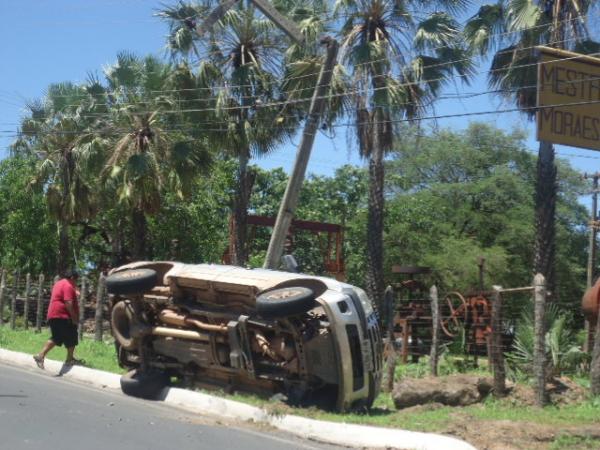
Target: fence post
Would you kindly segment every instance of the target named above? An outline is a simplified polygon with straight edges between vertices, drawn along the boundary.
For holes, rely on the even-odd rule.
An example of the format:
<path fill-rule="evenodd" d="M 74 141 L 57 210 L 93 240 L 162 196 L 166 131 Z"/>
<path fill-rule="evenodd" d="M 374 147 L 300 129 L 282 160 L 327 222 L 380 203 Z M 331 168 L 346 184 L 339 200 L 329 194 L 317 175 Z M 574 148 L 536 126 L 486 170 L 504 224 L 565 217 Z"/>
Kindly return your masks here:
<path fill-rule="evenodd" d="M 590 374 L 591 392 L 594 396 L 600 395 L 600 315 L 599 313 L 596 322 L 596 328 L 594 336 L 591 367 Z"/>
<path fill-rule="evenodd" d="M 2 269 L 2 271 L 0 281 L 0 326 L 3 326 L 4 322 L 4 302 L 5 298 L 6 282 L 6 277 L 7 273 L 5 269 Z"/>
<path fill-rule="evenodd" d="M 31 277 L 30 273 L 27 273 L 26 276 L 25 301 L 24 299 L 24 328 L 27 329 L 29 328 L 29 300 L 31 292 Z"/>
<path fill-rule="evenodd" d="M 439 347 L 440 315 L 438 293 L 437 287 L 434 284 L 430 289 L 430 294 L 432 317 L 432 339 L 430 357 L 430 367 L 432 376 L 438 376 Z"/>
<path fill-rule="evenodd" d="M 13 330 L 16 328 L 16 309 L 17 301 L 18 285 L 20 273 L 17 269 L 14 273 L 13 287 L 12 291 L 11 306 L 11 310 L 10 325 Z"/>
<path fill-rule="evenodd" d="M 87 293 L 88 287 L 87 283 L 87 279 L 84 275 L 81 280 L 81 289 L 79 307 L 79 313 L 78 336 L 80 342 L 83 337 L 83 333 L 85 314 L 85 301 L 87 297 Z"/>
<path fill-rule="evenodd" d="M 102 330 L 103 320 L 103 315 L 104 293 L 105 277 L 101 272 L 98 279 L 98 283 L 96 297 L 95 325 L 95 341 L 102 341 L 103 329 Z"/>
<path fill-rule="evenodd" d="M 534 323 L 534 369 L 536 392 L 536 404 L 543 407 L 547 402 L 546 385 L 546 362 L 545 339 L 545 320 L 546 286 L 546 281 L 543 275 L 538 273 L 534 278 L 534 302 L 535 306 Z"/>
<path fill-rule="evenodd" d="M 38 280 L 38 289 L 36 319 L 36 332 L 41 332 L 41 328 L 43 313 L 43 295 L 44 275 L 40 273 Z"/>
<path fill-rule="evenodd" d="M 384 296 L 384 310 L 385 314 L 388 339 L 386 368 L 386 372 L 384 373 L 383 390 L 390 393 L 393 389 L 394 375 L 397 358 L 395 347 L 394 328 L 394 294 L 392 286 L 388 286 L 385 291 Z"/>
<path fill-rule="evenodd" d="M 491 347 L 490 352 L 494 381 L 494 395 L 498 397 L 504 396 L 506 392 L 505 371 L 505 365 L 503 351 L 501 322 L 502 312 L 502 298 L 499 286 L 493 286 L 494 292 L 492 300 L 491 321 Z"/>

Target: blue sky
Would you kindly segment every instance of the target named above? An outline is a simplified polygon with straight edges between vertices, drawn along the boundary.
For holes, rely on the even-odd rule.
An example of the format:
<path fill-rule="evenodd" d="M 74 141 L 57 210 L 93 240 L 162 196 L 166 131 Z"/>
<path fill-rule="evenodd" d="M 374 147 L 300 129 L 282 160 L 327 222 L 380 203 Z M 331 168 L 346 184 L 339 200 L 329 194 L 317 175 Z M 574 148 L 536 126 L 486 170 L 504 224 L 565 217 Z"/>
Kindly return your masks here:
<path fill-rule="evenodd" d="M 50 83 L 62 81 L 84 82 L 89 72 L 101 73 L 102 67 L 113 62 L 118 51 L 127 50 L 142 55 L 150 53 L 165 57 L 164 42 L 167 26 L 153 15 L 162 3 L 172 4 L 173 0 L 0 0 L 0 124 L 0 158 L 6 156 L 6 148 L 11 142 L 26 101 L 43 96 L 44 90 Z M 337 128 L 335 138 L 320 134 L 316 140 L 308 171 L 319 174 L 331 174 L 335 168 L 347 163 L 362 164 L 356 155 L 356 149 L 348 145 L 345 129 Z M 485 121 L 506 129 L 516 126 L 525 128 L 529 132 L 528 147 L 537 152 L 534 125 L 523 116 L 516 113 L 438 119 L 437 126 L 462 129 L 472 120 Z M 501 105 L 497 97 L 485 95 L 461 100 L 442 100 L 435 105 L 435 114 L 440 115 L 469 113 L 501 109 L 510 105 Z M 600 170 L 600 153 L 561 146 L 556 146 L 559 157 L 567 158 L 577 170 L 592 172 Z M 270 156 L 255 162 L 266 168 L 281 167 L 289 171 L 294 159 L 298 138 Z M 470 86 L 457 85 L 448 88 L 446 94 L 483 92 L 487 89 L 484 64 L 476 70 L 480 73 Z"/>

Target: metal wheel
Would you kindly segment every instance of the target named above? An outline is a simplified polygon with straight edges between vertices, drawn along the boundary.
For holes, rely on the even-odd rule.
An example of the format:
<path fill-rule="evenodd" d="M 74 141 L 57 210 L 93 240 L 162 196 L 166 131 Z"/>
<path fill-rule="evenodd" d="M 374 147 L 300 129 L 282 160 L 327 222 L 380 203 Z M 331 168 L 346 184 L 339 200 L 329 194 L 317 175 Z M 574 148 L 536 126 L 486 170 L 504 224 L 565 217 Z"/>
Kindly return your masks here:
<path fill-rule="evenodd" d="M 442 329 L 447 336 L 452 338 L 456 336 L 461 328 L 467 320 L 468 310 L 467 300 L 458 292 L 451 292 L 444 298 L 444 302 L 442 304 L 442 316 L 441 325 Z"/>

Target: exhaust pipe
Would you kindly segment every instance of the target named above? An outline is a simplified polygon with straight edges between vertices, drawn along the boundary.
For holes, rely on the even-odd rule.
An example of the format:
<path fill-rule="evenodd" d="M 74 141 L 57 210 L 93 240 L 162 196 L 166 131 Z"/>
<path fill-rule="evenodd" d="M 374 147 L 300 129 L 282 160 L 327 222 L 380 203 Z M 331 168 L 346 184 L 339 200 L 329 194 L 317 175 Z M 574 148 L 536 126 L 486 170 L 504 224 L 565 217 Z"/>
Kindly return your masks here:
<path fill-rule="evenodd" d="M 227 333 L 227 326 L 223 324 L 218 325 L 214 324 L 209 324 L 193 318 L 188 315 L 181 314 L 169 309 L 164 309 L 159 314 L 159 320 L 165 324 L 182 327 L 195 327 L 205 331 L 210 331 L 222 333 Z"/>

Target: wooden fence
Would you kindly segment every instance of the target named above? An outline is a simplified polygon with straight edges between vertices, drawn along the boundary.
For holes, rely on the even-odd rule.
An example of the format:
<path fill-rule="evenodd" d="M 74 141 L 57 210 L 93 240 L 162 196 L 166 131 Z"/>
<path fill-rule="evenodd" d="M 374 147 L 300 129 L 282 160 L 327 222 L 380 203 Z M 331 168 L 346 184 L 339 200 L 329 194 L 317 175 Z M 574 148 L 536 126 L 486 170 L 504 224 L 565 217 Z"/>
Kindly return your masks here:
<path fill-rule="evenodd" d="M 46 316 L 50 300 L 51 287 L 59 277 L 49 277 L 43 274 L 33 276 L 29 273 L 23 274 L 18 270 L 0 269 L 0 327 L 9 325 L 12 329 L 21 328 L 28 329 L 33 326 L 37 333 L 46 325 Z M 102 341 L 104 332 L 109 328 L 107 297 L 103 274 L 96 279 L 91 281 L 88 277 L 80 277 L 78 283 L 80 311 L 78 327 L 79 339 L 83 338 L 84 334 L 93 334 L 95 341 Z"/>

